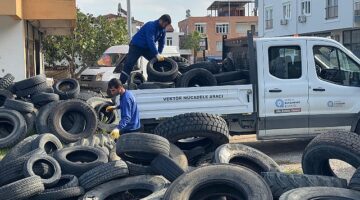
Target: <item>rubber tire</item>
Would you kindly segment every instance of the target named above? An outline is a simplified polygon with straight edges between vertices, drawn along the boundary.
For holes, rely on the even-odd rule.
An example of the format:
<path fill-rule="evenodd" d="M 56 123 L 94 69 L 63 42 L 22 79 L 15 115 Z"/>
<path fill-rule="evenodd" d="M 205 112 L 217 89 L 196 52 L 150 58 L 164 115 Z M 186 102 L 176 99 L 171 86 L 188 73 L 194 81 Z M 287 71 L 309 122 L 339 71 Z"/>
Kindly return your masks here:
<path fill-rule="evenodd" d="M 70 143 L 75 142 L 83 138 L 86 138 L 94 134 L 95 134 L 98 125 L 98 121 L 95 110 L 91 106 L 80 100 L 68 100 L 61 103 L 57 105 L 56 109 L 53 109 L 49 116 L 47 120 L 49 129 L 53 133 L 64 143 Z M 71 132 L 65 131 L 62 125 L 61 120 L 66 112 L 77 112 L 81 113 L 83 117 L 85 117 L 86 124 L 82 131 L 74 134 Z"/>
<path fill-rule="evenodd" d="M 188 63 L 190 62 L 186 59 L 180 56 L 173 56 L 169 57 L 169 58 L 178 63 Z"/>
<path fill-rule="evenodd" d="M 16 90 L 27 90 L 25 89 L 31 88 L 37 85 L 41 84 L 46 83 L 46 76 L 44 75 L 39 75 L 32 77 L 28 79 L 23 80 L 16 83 L 15 82 L 15 86 Z"/>
<path fill-rule="evenodd" d="M 116 146 L 116 154 L 124 160 L 140 164 L 148 164 L 159 154 L 169 155 L 170 149 L 170 145 L 168 140 L 160 136 L 151 134 L 143 133 L 133 133 L 127 134 L 121 136 L 118 140 Z"/>
<path fill-rule="evenodd" d="M 132 72 L 130 76 L 129 83 L 131 84 L 135 84 L 137 86 L 141 85 L 142 83 L 146 82 L 146 80 L 143 74 L 142 73 L 137 71 L 138 72 Z"/>
<path fill-rule="evenodd" d="M 154 172 L 155 172 L 159 175 L 161 175 L 171 182 L 175 181 L 178 177 L 185 173 L 185 171 L 172 159 L 168 156 L 163 155 L 159 154 L 151 163 L 151 166 Z"/>
<path fill-rule="evenodd" d="M 208 152 L 213 151 L 219 146 L 229 143 L 229 130 L 227 124 L 225 120 L 219 116 L 211 114 L 203 113 L 188 113 L 184 114 L 178 115 L 165 121 L 161 123 L 155 128 L 154 133 L 161 136 L 167 138 L 171 142 L 181 148 L 179 149 L 187 150 L 177 141 L 182 139 L 194 137 L 203 137 L 209 139 L 213 143 L 207 149 Z"/>
<path fill-rule="evenodd" d="M 21 179 L 24 178 L 23 170 L 23 166 L 26 161 L 31 157 L 36 154 L 44 154 L 43 150 L 37 149 L 36 149 L 21 156 L 11 161 L 3 163 L 0 167 L 3 170 L 0 170 L 0 186 L 5 184 L 9 184 L 10 183 Z"/>
<path fill-rule="evenodd" d="M 2 78 L 0 80 L 0 89 L 7 89 L 12 85 L 14 80 L 15 80 L 15 77 L 11 74 L 7 74 Z"/>
<path fill-rule="evenodd" d="M 71 174 L 76 176 L 79 177 L 86 172 L 98 166 L 108 162 L 108 157 L 103 150 L 100 149 L 95 147 L 83 146 L 76 146 L 74 147 L 70 147 L 64 148 L 54 153 L 54 157 L 59 163 L 64 174 Z M 69 154 L 70 155 L 73 154 L 71 158 L 79 160 L 81 162 L 74 162 L 68 159 Z M 96 156 L 95 161 L 93 158 L 94 154 Z M 86 153 L 90 154 L 90 158 L 89 155 L 84 154 Z M 78 155 L 80 151 L 81 155 Z"/>
<path fill-rule="evenodd" d="M 35 130 L 35 123 L 36 119 L 37 111 L 34 110 L 33 112 L 29 113 L 24 113 L 23 116 L 26 122 L 27 126 L 27 135 L 29 135 L 35 131 L 34 128 Z"/>
<path fill-rule="evenodd" d="M 184 174 L 174 181 L 167 190 L 163 199 L 166 200 L 175 200 L 192 199 L 210 199 L 212 191 L 219 195 L 225 195 L 228 191 L 226 187 L 223 191 L 215 185 L 212 189 L 204 190 L 202 192 L 196 191 L 205 185 L 210 185 L 215 183 L 218 185 L 222 185 L 226 184 L 232 188 L 238 190 L 235 194 L 241 200 L 240 193 L 244 196 L 244 199 L 261 200 L 273 200 L 270 188 L 268 186 L 261 176 L 246 168 L 236 166 L 220 164 L 221 165 L 212 165 L 199 168 Z"/>
<path fill-rule="evenodd" d="M 101 185 L 88 192 L 80 199 L 84 200 L 91 199 L 103 200 L 112 195 L 121 192 L 137 189 L 143 189 L 148 190 L 153 192 L 153 194 L 146 197 L 140 198 L 143 200 L 155 200 L 152 195 L 157 195 L 157 192 L 161 191 L 167 187 L 169 183 L 166 179 L 160 176 L 149 176 L 143 175 L 145 176 L 140 176 L 124 178 L 119 180 L 114 180 Z"/>
<path fill-rule="evenodd" d="M 170 148 L 169 157 L 172 159 L 185 171 L 188 169 L 188 160 L 184 152 L 179 148 L 175 145 L 171 143 L 170 144 Z"/>
<path fill-rule="evenodd" d="M 40 176 L 45 187 L 49 187 L 53 186 L 57 184 L 61 177 L 61 169 L 59 163 L 53 158 L 47 155 L 43 155 L 39 154 L 39 155 L 36 154 L 32 156 L 25 162 L 23 172 L 25 177 L 38 176 Z M 50 178 L 43 178 L 43 176 L 47 175 L 44 171 L 46 170 L 42 170 L 42 174 L 35 174 L 39 172 L 40 171 L 36 172 L 36 167 L 40 167 L 41 168 L 42 166 L 35 165 L 35 163 L 40 162 L 42 162 L 41 161 L 50 168 L 54 170 L 53 174 L 47 174 L 50 175 L 51 175 Z M 48 172 L 51 173 L 53 173 L 52 172 Z"/>
<path fill-rule="evenodd" d="M 62 143 L 61 142 L 55 135 L 51 134 L 41 134 L 43 135 L 39 135 L 36 139 L 31 142 L 32 148 L 33 149 L 39 149 L 43 150 L 46 154 L 51 155 L 56 151 L 62 149 L 63 147 Z"/>
<path fill-rule="evenodd" d="M 161 72 L 156 70 L 155 67 L 157 64 L 161 64 L 156 60 L 158 59 L 155 58 L 148 62 L 147 69 L 148 79 L 149 81 L 162 82 L 172 82 L 176 77 L 178 73 L 178 66 L 176 62 L 171 59 L 167 58 L 164 59 L 166 60 L 161 63 L 166 63 L 167 66 L 168 64 L 171 68 L 170 70 L 165 72 Z"/>
<path fill-rule="evenodd" d="M 100 97 L 102 96 L 98 93 L 91 91 L 81 91 L 77 97 L 77 99 L 78 99 L 82 100 L 86 102 L 88 100 L 93 97 Z"/>
<path fill-rule="evenodd" d="M 329 163 L 329 159 L 337 159 L 346 162 L 356 168 L 360 167 L 360 136 L 355 133 L 347 132 L 328 132 L 320 135 L 313 139 L 305 149 L 302 158 L 302 166 L 304 174 L 317 175 L 332 176 L 336 176 L 332 170 Z"/>
<path fill-rule="evenodd" d="M 41 178 L 37 176 L 34 176 L 20 180 L 17 181 L 4 186 L 0 187 L 0 195 L 2 199 L 11 200 L 23 200 L 27 199 L 44 191 L 45 190 L 44 186 L 41 181 Z"/>
<path fill-rule="evenodd" d="M 280 200 L 302 200 L 319 199 L 323 198 L 330 199 L 342 199 L 355 200 L 359 199 L 360 195 L 360 192 L 347 189 L 340 188 L 324 187 L 306 187 L 304 188 L 300 188 L 289 191 L 283 194 L 279 199 Z M 343 198 L 338 198 L 341 197 Z"/>
<path fill-rule="evenodd" d="M 2 107 L 7 99 L 14 99 L 14 95 L 9 91 L 8 90 L 0 89 L 0 107 Z"/>
<path fill-rule="evenodd" d="M 187 88 L 188 87 L 197 87 L 194 85 L 198 85 L 201 87 L 206 87 L 215 86 L 217 85 L 217 81 L 213 74 L 208 71 L 209 70 L 203 69 L 192 69 L 181 76 L 181 77 L 177 83 L 178 83 L 177 87 Z"/>
<path fill-rule="evenodd" d="M 75 187 L 71 187 L 62 189 L 56 189 L 46 190 L 30 199 L 33 200 L 62 200 L 67 199 L 65 200 L 78 199 L 75 197 L 79 197 L 85 193 L 84 189 L 82 187 L 76 186 Z"/>
<path fill-rule="evenodd" d="M 280 168 L 278 164 L 271 158 L 265 154 L 251 147 L 239 143 L 237 144 L 226 144 L 221 146 L 216 149 L 214 159 L 215 163 L 222 163 L 229 164 L 229 163 L 242 166 L 250 169 L 259 174 L 263 172 L 280 172 Z M 231 160 L 236 159 L 236 162 Z"/>
<path fill-rule="evenodd" d="M 194 69 L 203 69 L 208 71 L 212 73 L 213 74 L 218 74 L 220 71 L 221 67 L 215 63 L 211 62 L 204 61 L 206 62 L 200 62 L 193 64 L 188 67 L 187 66 L 187 70 L 186 72 L 190 71 Z"/>
<path fill-rule="evenodd" d="M 80 186 L 81 186 L 87 191 L 97 186 L 115 179 L 121 178 L 129 175 L 129 173 L 127 165 L 124 161 L 116 161 L 100 165 L 88 171 L 79 177 Z"/>
<path fill-rule="evenodd" d="M 159 83 L 161 82 L 146 82 L 138 86 L 138 89 L 142 90 L 149 89 L 158 89 L 171 88 L 175 88 L 175 83 L 173 82 L 163 83 L 165 82 Z"/>
<path fill-rule="evenodd" d="M 246 75 L 245 72 L 241 71 L 231 71 L 233 72 L 228 72 L 222 73 L 215 75 L 215 77 L 217 81 L 218 84 L 230 82 L 242 80 L 249 80 L 249 76 Z"/>
<path fill-rule="evenodd" d="M 33 135 L 26 138 L 19 143 L 14 146 L 14 147 L 10 149 L 0 162 L 0 166 L 4 165 L 5 163 L 10 162 L 15 159 L 16 159 L 33 150 L 32 147 L 32 142 L 39 136 L 37 135 Z"/>
<path fill-rule="evenodd" d="M 9 99 L 7 99 L 4 104 L 4 106 L 5 108 L 15 110 L 22 113 L 30 113 L 34 111 L 34 105 L 31 103 L 29 103 L 24 101 Z"/>
<path fill-rule="evenodd" d="M 46 83 L 41 83 L 41 84 L 22 90 L 17 90 L 16 92 L 16 96 L 19 97 L 29 97 L 27 96 L 32 95 L 43 92 L 47 92 L 46 91 L 48 87 Z"/>
<path fill-rule="evenodd" d="M 56 105 L 60 103 L 59 101 L 54 101 L 56 102 L 52 102 L 40 108 L 38 114 L 36 118 L 35 127 L 36 125 L 36 130 L 38 134 L 42 134 L 49 133 L 50 131 L 47 121 L 51 112 L 52 109 L 56 107 Z"/>
<path fill-rule="evenodd" d="M 350 180 L 349 184 L 349 188 L 353 190 L 357 190 L 360 191 L 360 167 L 359 167 L 354 174 Z"/>
<path fill-rule="evenodd" d="M 95 107 L 95 109 L 98 119 L 98 125 L 97 129 L 100 131 L 108 133 L 115 129 L 119 122 L 120 121 L 115 119 L 119 118 L 119 117 L 117 113 L 117 110 L 113 110 L 115 111 L 111 112 L 112 113 L 106 112 L 106 107 L 110 106 L 114 106 L 115 105 L 111 102 L 105 102 Z M 100 117 L 103 115 L 107 117 L 107 121 L 103 121 Z"/>
<path fill-rule="evenodd" d="M 72 99 L 76 98 L 79 94 L 80 92 L 80 86 L 79 82 L 75 79 L 61 79 L 63 80 L 59 80 L 53 87 L 54 88 L 54 92 L 59 95 L 61 100 L 65 100 Z M 62 85 L 66 85 L 66 84 L 72 86 L 70 90 L 66 91 L 62 91 L 60 87 Z"/>
<path fill-rule="evenodd" d="M 25 138 L 27 133 L 27 127 L 26 122 L 23 116 L 18 112 L 14 110 L 11 110 L 0 108 L 0 119 L 5 119 L 14 126 L 12 131 L 11 132 L 7 137 L 3 138 L 0 139 L 0 149 L 5 148 L 12 147 L 14 146 Z"/>
<path fill-rule="evenodd" d="M 109 134 L 94 134 L 88 138 L 84 138 L 80 140 L 75 143 L 71 143 L 67 145 L 67 147 L 76 146 L 90 146 L 100 148 L 108 155 L 112 152 L 114 152 L 116 147 L 116 144 Z M 116 158 L 117 156 L 115 152 Z"/>
<path fill-rule="evenodd" d="M 269 186 L 272 192 L 274 198 L 279 198 L 282 194 L 286 192 L 297 188 L 308 187 L 326 187 L 347 188 L 347 180 L 333 177 L 322 176 L 308 175 L 299 175 L 282 173 L 270 172 L 263 172 L 262 176 Z"/>
<path fill-rule="evenodd" d="M 235 66 L 233 60 L 230 58 L 225 58 L 222 63 L 222 69 L 224 72 L 228 72 L 233 71 L 235 70 Z"/>
<path fill-rule="evenodd" d="M 153 170 L 151 166 L 147 165 L 144 165 L 133 163 L 126 161 L 127 167 L 128 165 L 129 175 L 132 176 L 149 175 L 154 175 L 156 174 Z"/>
<path fill-rule="evenodd" d="M 52 93 L 46 93 L 42 92 L 44 93 L 39 93 L 35 95 L 32 96 L 31 99 L 32 102 L 39 107 L 41 107 L 51 102 L 55 101 L 59 101 L 60 99 L 59 95 Z"/>
<path fill-rule="evenodd" d="M 79 186 L 79 181 L 77 177 L 73 175 L 62 175 L 59 180 L 58 183 L 50 188 L 46 188 L 46 191 L 52 191 L 62 189 L 70 188 Z"/>

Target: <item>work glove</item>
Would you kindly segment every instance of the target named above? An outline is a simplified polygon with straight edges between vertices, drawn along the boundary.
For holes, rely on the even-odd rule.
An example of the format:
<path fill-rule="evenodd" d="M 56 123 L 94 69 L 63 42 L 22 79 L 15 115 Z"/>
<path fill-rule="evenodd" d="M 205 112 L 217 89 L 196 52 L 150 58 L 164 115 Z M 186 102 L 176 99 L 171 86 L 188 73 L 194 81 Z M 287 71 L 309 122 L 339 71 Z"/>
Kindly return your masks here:
<path fill-rule="evenodd" d="M 116 106 L 110 106 L 106 107 L 106 112 L 113 112 L 116 108 Z"/>
<path fill-rule="evenodd" d="M 162 62 L 165 61 L 165 57 L 159 54 L 155 57 L 157 58 L 158 62 Z"/>
<path fill-rule="evenodd" d="M 110 133 L 110 137 L 115 140 L 116 140 L 120 138 L 120 130 L 119 129 L 115 129 Z"/>

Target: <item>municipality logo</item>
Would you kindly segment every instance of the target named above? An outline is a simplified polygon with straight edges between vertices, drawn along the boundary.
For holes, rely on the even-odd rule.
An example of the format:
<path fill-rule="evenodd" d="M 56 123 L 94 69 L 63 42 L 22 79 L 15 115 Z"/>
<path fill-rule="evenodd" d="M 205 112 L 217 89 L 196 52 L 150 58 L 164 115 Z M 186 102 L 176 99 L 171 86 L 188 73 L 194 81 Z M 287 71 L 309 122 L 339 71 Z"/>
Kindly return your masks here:
<path fill-rule="evenodd" d="M 278 101 L 277 99 L 275 103 L 276 107 L 281 108 L 283 108 L 285 106 L 285 102 L 281 99 L 278 99 Z"/>

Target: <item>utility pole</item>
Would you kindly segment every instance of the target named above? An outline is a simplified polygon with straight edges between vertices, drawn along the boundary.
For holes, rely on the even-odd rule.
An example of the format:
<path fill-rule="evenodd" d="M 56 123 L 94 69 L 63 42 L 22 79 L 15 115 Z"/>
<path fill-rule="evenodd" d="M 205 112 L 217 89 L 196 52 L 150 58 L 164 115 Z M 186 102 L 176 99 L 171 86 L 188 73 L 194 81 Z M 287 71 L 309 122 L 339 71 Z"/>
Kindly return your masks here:
<path fill-rule="evenodd" d="M 129 38 L 133 37 L 132 36 L 132 22 L 131 7 L 130 0 L 127 0 L 127 16 L 128 32 Z"/>

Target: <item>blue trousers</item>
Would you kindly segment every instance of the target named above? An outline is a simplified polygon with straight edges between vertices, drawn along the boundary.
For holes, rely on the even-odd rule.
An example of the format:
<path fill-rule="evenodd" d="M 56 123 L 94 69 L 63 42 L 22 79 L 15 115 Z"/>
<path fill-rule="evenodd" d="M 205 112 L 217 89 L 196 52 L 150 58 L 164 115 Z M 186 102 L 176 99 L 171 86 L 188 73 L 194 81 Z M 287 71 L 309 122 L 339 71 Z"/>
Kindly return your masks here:
<path fill-rule="evenodd" d="M 129 49 L 129 50 L 125 63 L 123 71 L 122 70 L 120 77 L 120 81 L 123 83 L 121 84 L 125 84 L 129 78 L 131 73 L 139 58 L 142 56 L 144 57 L 149 61 L 155 57 L 157 55 L 152 55 L 152 54 L 149 49 L 145 48 L 143 48 L 130 44 Z"/>

